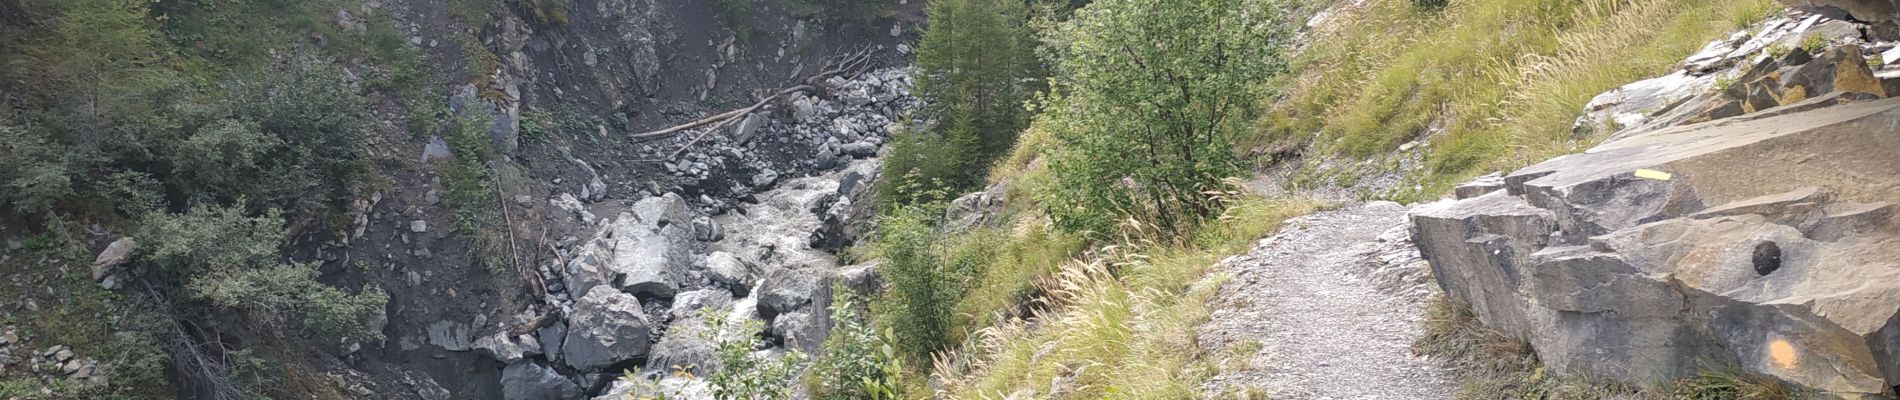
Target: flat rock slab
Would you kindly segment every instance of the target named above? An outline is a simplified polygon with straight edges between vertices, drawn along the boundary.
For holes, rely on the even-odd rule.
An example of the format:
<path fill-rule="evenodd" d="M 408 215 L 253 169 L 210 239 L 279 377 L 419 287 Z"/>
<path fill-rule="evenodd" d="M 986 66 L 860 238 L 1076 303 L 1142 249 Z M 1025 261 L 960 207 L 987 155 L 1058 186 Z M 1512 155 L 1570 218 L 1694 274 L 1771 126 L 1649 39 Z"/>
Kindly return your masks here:
<path fill-rule="evenodd" d="M 1264 240 L 1248 254 L 1224 261 L 1220 267 L 1232 276 L 1215 300 L 1218 305 L 1209 322 L 1198 328 L 1200 346 L 1212 357 L 1246 361 L 1241 365 L 1230 365 L 1203 388 L 1211 395 L 1260 389 L 1275 399 L 1450 399 L 1456 382 L 1436 362 L 1412 354 L 1410 344 L 1423 333 L 1424 299 L 1416 287 L 1381 285 L 1371 278 L 1388 268 L 1423 268 L 1409 242 L 1382 235 L 1406 224 L 1406 208 L 1393 203 L 1380 202 L 1333 211 L 1320 212 L 1290 221 L 1280 232 Z"/>

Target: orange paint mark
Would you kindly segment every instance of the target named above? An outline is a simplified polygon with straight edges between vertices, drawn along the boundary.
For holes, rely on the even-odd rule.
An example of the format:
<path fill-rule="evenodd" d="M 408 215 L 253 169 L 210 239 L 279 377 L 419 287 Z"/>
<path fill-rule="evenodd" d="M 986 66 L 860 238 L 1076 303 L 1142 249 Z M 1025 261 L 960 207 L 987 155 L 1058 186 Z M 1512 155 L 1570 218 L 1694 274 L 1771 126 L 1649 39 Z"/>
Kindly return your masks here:
<path fill-rule="evenodd" d="M 1770 343 L 1769 348 L 1769 355 L 1772 361 L 1784 369 L 1793 368 L 1798 361 L 1798 356 L 1796 350 L 1790 343 L 1785 340 L 1777 339 Z"/>

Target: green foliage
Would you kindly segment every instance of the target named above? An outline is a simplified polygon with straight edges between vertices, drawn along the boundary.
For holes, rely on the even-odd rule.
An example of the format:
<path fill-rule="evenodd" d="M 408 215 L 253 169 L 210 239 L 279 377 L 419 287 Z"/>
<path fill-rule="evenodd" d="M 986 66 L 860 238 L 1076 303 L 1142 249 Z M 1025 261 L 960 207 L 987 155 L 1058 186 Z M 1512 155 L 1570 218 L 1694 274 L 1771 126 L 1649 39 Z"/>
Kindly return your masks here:
<path fill-rule="evenodd" d="M 1742 373 L 1732 367 L 1724 369 L 1715 369 L 1704 371 L 1693 377 L 1676 382 L 1670 392 L 1673 398 L 1683 400 L 1786 400 L 1800 398 L 1812 398 L 1812 395 L 1798 396 L 1773 378 Z"/>
<path fill-rule="evenodd" d="M 1801 48 L 1806 52 L 1812 54 L 1817 54 L 1826 49 L 1828 42 L 1827 38 L 1823 35 L 1819 34 L 1810 34 L 1804 38 L 1801 44 Z"/>
<path fill-rule="evenodd" d="M 7 206 L 23 212 L 35 212 L 52 208 L 58 200 L 66 198 L 73 194 L 73 186 L 64 159 L 60 153 L 63 147 L 53 143 L 34 130 L 6 125 L 4 120 L 0 120 L 0 188 L 0 206 Z"/>
<path fill-rule="evenodd" d="M 948 346 L 956 337 L 952 335 L 957 322 L 956 307 L 965 290 L 963 281 L 979 264 L 973 257 L 957 257 L 945 252 L 929 224 L 938 213 L 936 209 L 922 206 L 898 206 L 888 211 L 879 221 L 879 231 L 882 236 L 877 248 L 881 258 L 880 271 L 891 283 L 886 315 L 895 331 L 897 348 L 920 365 L 928 363 L 931 354 Z"/>
<path fill-rule="evenodd" d="M 226 201 L 249 195 L 276 206 L 300 209 L 318 209 L 347 201 L 366 168 L 361 152 L 362 132 L 368 128 L 368 102 L 350 88 L 341 70 L 328 62 L 305 58 L 293 62 L 286 70 L 264 72 L 239 88 L 233 117 L 209 123 L 183 142 L 184 146 L 171 159 L 178 160 L 177 176 L 219 176 L 218 167 L 236 171 L 238 180 L 222 186 L 209 181 L 196 184 L 190 181 L 174 183 L 182 192 L 200 188 Z M 228 193 L 209 192 L 221 187 L 230 187 Z"/>
<path fill-rule="evenodd" d="M 160 37 L 163 30 L 200 32 L 202 16 L 221 13 L 224 6 L 189 7 L 197 2 L 81 0 L 23 5 L 23 12 L 49 24 L 0 25 L 0 54 L 11 62 L 0 64 L 0 82 L 34 82 L 33 86 L 6 89 L 19 91 L 18 113 L 0 117 L 0 152 L 9 155 L 0 164 L 0 183 L 16 189 L 0 198 L 18 211 L 41 210 L 57 205 L 65 211 L 142 213 L 162 209 L 180 209 L 191 203 L 230 203 L 246 197 L 258 204 L 297 210 L 314 209 L 344 200 L 361 173 L 360 134 L 367 126 L 367 102 L 351 88 L 340 68 L 321 58 L 293 55 L 287 62 L 232 65 L 245 71 L 205 73 L 179 67 L 198 59 L 172 52 Z M 160 13 L 167 26 L 148 18 L 148 13 Z"/>
<path fill-rule="evenodd" d="M 1018 133 L 1026 126 L 1028 114 L 1023 104 L 1043 74 L 1033 52 L 1035 43 L 1025 2 L 1010 0 L 944 0 L 930 2 L 927 9 L 931 23 L 919 42 L 916 75 L 919 95 L 930 106 L 926 113 L 934 117 L 938 126 L 927 132 L 902 131 L 894 135 L 892 152 L 886 163 L 884 176 L 894 177 L 892 183 L 881 186 L 887 199 L 907 203 L 933 200 L 925 197 L 936 189 L 956 194 L 979 185 L 991 162 L 1011 149 Z"/>
<path fill-rule="evenodd" d="M 1446 7 L 1450 2 L 1450 0 L 1413 0 L 1413 3 L 1420 8 L 1431 9 L 1440 9 Z"/>
<path fill-rule="evenodd" d="M 707 377 L 715 400 L 761 400 L 790 398 L 793 378 L 798 374 L 798 364 L 805 358 L 802 354 L 794 351 L 777 358 L 753 354 L 754 349 L 760 348 L 761 341 L 756 333 L 763 331 L 763 325 L 760 321 L 747 319 L 735 327 L 723 314 L 707 309 L 702 311 L 709 325 L 702 333 L 707 340 L 714 342 L 723 368 Z"/>
<path fill-rule="evenodd" d="M 1105 233 L 1129 217 L 1177 233 L 1220 211 L 1204 192 L 1221 188 L 1223 179 L 1242 173 L 1231 143 L 1249 116 L 1246 112 L 1269 93 L 1258 86 L 1282 68 L 1279 47 L 1284 39 L 1273 10 L 1257 2 L 1242 0 L 1111 0 L 1093 2 L 1048 35 L 1057 68 L 1050 95 L 1043 99 L 1044 114 L 1038 124 L 1051 130 L 1061 147 L 1048 153 L 1054 185 L 1038 195 L 1058 227 L 1068 231 Z"/>
<path fill-rule="evenodd" d="M 255 217 L 245 215 L 238 207 L 198 207 L 184 214 L 150 214 L 139 226 L 141 242 L 139 246 L 147 259 L 157 264 L 162 271 L 187 276 L 197 276 L 217 272 L 251 269 L 274 263 L 285 234 L 281 215 L 274 211 Z"/>
<path fill-rule="evenodd" d="M 319 273 L 315 264 L 289 264 L 262 268 L 228 271 L 193 280 L 189 288 L 199 297 L 210 301 L 217 307 L 245 311 L 251 322 L 273 327 L 284 327 L 295 320 L 321 337 L 352 337 L 374 341 L 382 339 L 382 332 L 369 328 L 368 321 L 382 317 L 388 298 L 380 289 L 371 289 L 356 295 L 319 283 L 316 279 Z"/>
<path fill-rule="evenodd" d="M 593 120 L 570 111 L 531 111 L 523 112 L 520 120 L 519 139 L 522 143 L 546 143 L 558 135 L 576 136 L 583 135 L 595 128 Z"/>
<path fill-rule="evenodd" d="M 492 268 L 499 268 L 505 251 L 503 217 L 499 212 L 495 170 L 491 168 L 489 160 L 494 157 L 493 143 L 489 135 L 489 129 L 495 118 L 486 104 L 479 103 L 461 112 L 447 131 L 445 141 L 454 156 L 442 162 L 445 193 L 443 197 L 454 211 L 457 234 L 469 239 L 479 261 Z"/>
<path fill-rule="evenodd" d="M 823 353 L 808 370 L 805 383 L 811 398 L 819 400 L 894 399 L 902 393 L 901 380 L 902 363 L 889 343 L 882 343 L 872 323 L 865 314 L 866 305 L 856 294 L 840 286 L 834 288 L 834 298 L 831 307 L 833 326 L 823 346 Z"/>
<path fill-rule="evenodd" d="M 290 328 L 293 321 L 323 337 L 351 336 L 380 338 L 381 333 L 367 329 L 367 322 L 382 316 L 387 297 L 380 290 L 370 289 L 356 295 L 318 283 L 316 266 L 302 264 L 286 265 L 277 260 L 278 248 L 285 240 L 283 221 L 274 210 L 260 216 L 246 216 L 236 207 L 201 207 L 182 214 L 153 213 L 141 223 L 139 237 L 144 238 L 145 258 L 162 268 L 144 273 L 157 278 L 173 277 L 184 282 L 193 297 L 206 300 L 216 307 L 242 311 L 249 320 L 275 331 Z"/>

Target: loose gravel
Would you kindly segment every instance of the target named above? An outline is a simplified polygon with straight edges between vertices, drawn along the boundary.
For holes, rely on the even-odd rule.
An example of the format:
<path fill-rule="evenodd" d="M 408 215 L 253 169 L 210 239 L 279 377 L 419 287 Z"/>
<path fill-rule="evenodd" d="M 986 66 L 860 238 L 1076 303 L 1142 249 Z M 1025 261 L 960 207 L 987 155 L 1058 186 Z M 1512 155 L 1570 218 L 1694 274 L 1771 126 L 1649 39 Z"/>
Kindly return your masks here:
<path fill-rule="evenodd" d="M 1278 233 L 1261 241 L 1250 253 L 1225 260 L 1221 267 L 1230 277 L 1215 300 L 1219 305 L 1209 322 L 1198 328 L 1201 348 L 1213 357 L 1224 360 L 1222 371 L 1203 387 L 1210 398 L 1224 398 L 1224 394 L 1262 392 L 1275 399 L 1449 399 L 1456 388 L 1450 373 L 1435 362 L 1412 354 L 1410 344 L 1422 334 L 1423 307 L 1433 290 L 1426 265 L 1410 242 L 1405 206 L 1387 202 L 1376 202 L 1342 209 L 1315 213 L 1289 221 Z"/>

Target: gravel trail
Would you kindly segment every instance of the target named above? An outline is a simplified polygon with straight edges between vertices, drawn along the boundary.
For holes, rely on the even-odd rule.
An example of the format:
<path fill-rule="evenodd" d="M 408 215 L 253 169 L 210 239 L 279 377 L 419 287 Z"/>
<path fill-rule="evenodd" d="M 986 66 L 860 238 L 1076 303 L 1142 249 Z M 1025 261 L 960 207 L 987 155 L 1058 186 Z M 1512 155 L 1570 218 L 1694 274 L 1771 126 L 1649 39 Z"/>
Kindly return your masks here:
<path fill-rule="evenodd" d="M 1218 305 L 1209 322 L 1199 327 L 1201 347 L 1211 356 L 1231 360 L 1203 389 L 1210 395 L 1258 390 L 1276 399 L 1449 399 L 1456 386 L 1449 373 L 1432 361 L 1414 355 L 1408 347 L 1422 333 L 1423 305 L 1432 292 L 1426 265 L 1410 242 L 1404 206 L 1388 202 L 1377 202 L 1298 217 L 1246 254 L 1224 261 L 1221 266 L 1231 277 L 1215 300 Z"/>

